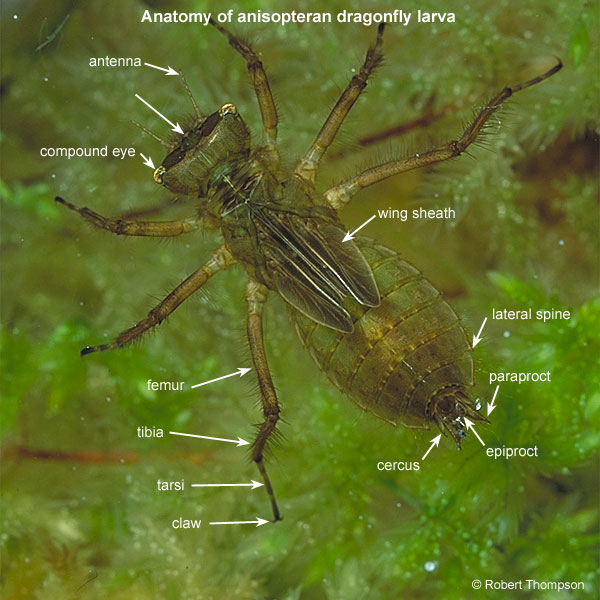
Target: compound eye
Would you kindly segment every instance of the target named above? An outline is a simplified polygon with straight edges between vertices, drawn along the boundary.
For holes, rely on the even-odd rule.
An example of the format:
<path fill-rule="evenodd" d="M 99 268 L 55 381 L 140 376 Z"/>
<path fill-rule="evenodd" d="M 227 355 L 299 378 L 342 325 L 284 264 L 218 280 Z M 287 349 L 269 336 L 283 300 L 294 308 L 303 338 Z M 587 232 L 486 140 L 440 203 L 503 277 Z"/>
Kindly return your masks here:
<path fill-rule="evenodd" d="M 228 114 L 232 114 L 236 115 L 238 112 L 236 106 L 231 103 L 227 103 L 222 106 L 219 111 L 219 116 L 223 117 Z"/>
<path fill-rule="evenodd" d="M 153 174 L 153 178 L 156 183 L 161 184 L 163 183 L 163 175 L 166 171 L 166 169 L 162 165 L 158 167 L 155 170 Z"/>

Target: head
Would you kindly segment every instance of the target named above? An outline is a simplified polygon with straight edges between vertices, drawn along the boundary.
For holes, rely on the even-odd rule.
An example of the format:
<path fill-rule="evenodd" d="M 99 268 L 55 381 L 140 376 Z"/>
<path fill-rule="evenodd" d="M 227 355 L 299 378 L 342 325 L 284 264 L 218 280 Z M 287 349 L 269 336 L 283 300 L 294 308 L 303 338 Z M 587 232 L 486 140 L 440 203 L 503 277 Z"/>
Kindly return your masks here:
<path fill-rule="evenodd" d="M 183 136 L 178 136 L 171 150 L 154 173 L 154 180 L 175 194 L 196 195 L 205 193 L 207 183 L 215 168 L 227 161 L 248 156 L 250 151 L 250 132 L 233 104 L 228 103 L 222 106 L 217 112 L 197 118 Z"/>
<path fill-rule="evenodd" d="M 433 398 L 430 405 L 430 415 L 440 430 L 444 435 L 448 434 L 453 438 L 459 449 L 461 448 L 461 442 L 466 436 L 466 428 L 464 422 L 464 417 L 477 421 L 490 422 L 478 412 L 469 398 L 465 390 L 460 386 L 452 386 L 440 390 Z"/>

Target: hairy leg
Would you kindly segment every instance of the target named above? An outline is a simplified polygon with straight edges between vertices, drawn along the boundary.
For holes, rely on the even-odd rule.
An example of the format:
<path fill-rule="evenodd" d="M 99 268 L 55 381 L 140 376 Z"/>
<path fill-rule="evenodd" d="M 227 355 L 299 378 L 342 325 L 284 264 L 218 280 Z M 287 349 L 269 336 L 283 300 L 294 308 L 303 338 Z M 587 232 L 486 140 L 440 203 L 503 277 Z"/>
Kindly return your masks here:
<path fill-rule="evenodd" d="M 252 449 L 252 459 L 256 463 L 264 482 L 271 503 L 275 522 L 281 518 L 270 481 L 263 463 L 263 451 L 268 440 L 275 430 L 280 411 L 265 352 L 263 338 L 262 317 L 263 307 L 268 294 L 267 288 L 250 279 L 246 291 L 246 298 L 248 305 L 247 333 L 253 362 L 256 372 L 260 390 L 263 409 L 264 421 L 260 427 Z"/>
<path fill-rule="evenodd" d="M 200 226 L 200 222 L 197 218 L 193 218 L 170 221 L 142 221 L 107 218 L 86 207 L 79 208 L 60 197 L 56 197 L 55 201 L 65 206 L 82 216 L 88 222 L 97 227 L 119 235 L 161 237 L 172 237 L 197 230 Z"/>
<path fill-rule="evenodd" d="M 269 150 L 278 156 L 276 148 L 278 117 L 277 112 L 267 77 L 262 63 L 250 45 L 246 42 L 235 36 L 211 18 L 210 22 L 215 28 L 228 38 L 229 43 L 246 61 L 258 101 L 262 117 L 264 132 L 265 144 Z"/>
<path fill-rule="evenodd" d="M 111 343 L 85 347 L 81 352 L 82 356 L 95 352 L 120 348 L 134 341 L 149 330 L 158 325 L 172 313 L 182 303 L 202 286 L 215 273 L 229 266 L 235 262 L 232 256 L 226 248 L 222 246 L 213 252 L 212 256 L 205 264 L 193 273 L 179 285 L 165 298 L 149 312 L 147 316 L 132 327 L 124 331 Z"/>
<path fill-rule="evenodd" d="M 311 147 L 307 153 L 297 166 L 295 173 L 303 179 L 314 183 L 320 160 L 333 141 L 339 129 L 350 110 L 366 86 L 369 78 L 375 69 L 380 63 L 383 57 L 382 48 L 382 38 L 384 27 L 382 23 L 379 27 L 375 44 L 368 49 L 363 63 L 358 74 L 353 77 L 340 97 L 323 125 Z"/>
<path fill-rule="evenodd" d="M 356 192 L 385 179 L 403 172 L 450 159 L 459 155 L 465 151 L 467 147 L 475 141 L 489 119 L 502 104 L 515 93 L 538 83 L 552 76 L 563 67 L 560 61 L 554 67 L 545 73 L 526 82 L 513 87 L 506 87 L 494 97 L 489 102 L 478 114 L 459 139 L 451 141 L 429 151 L 389 162 L 367 169 L 351 179 L 328 190 L 324 195 L 326 202 L 335 209 L 339 209 L 349 202 Z"/>

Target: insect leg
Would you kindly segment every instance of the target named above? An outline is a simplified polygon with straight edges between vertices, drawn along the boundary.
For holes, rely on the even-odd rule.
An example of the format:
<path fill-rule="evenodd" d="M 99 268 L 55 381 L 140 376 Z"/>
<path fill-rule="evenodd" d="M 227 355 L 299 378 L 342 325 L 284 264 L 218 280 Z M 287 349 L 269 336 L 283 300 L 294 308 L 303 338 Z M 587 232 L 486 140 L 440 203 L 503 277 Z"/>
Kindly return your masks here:
<path fill-rule="evenodd" d="M 96 227 L 110 231 L 118 235 L 162 237 L 171 237 L 194 231 L 198 229 L 200 225 L 200 220 L 196 218 L 183 219 L 172 221 L 140 221 L 107 218 L 86 207 L 79 208 L 60 197 L 56 197 L 55 201 L 78 213 L 87 221 Z"/>
<path fill-rule="evenodd" d="M 276 145 L 278 118 L 277 112 L 267 76 L 262 63 L 248 43 L 235 36 L 211 18 L 210 23 L 224 35 L 228 38 L 229 43 L 246 61 L 248 70 L 250 74 L 260 108 L 263 123 L 265 143 L 270 152 L 273 152 L 278 160 L 278 154 L 276 149 Z"/>
<path fill-rule="evenodd" d="M 247 333 L 253 362 L 256 372 L 260 390 L 263 409 L 264 421 L 260 427 L 252 449 L 252 459 L 256 463 L 265 485 L 271 503 L 275 522 L 281 519 L 270 480 L 263 463 L 263 451 L 268 439 L 275 430 L 280 411 L 265 352 L 263 339 L 262 318 L 263 307 L 267 297 L 268 291 L 266 287 L 250 279 L 246 291 L 246 298 L 248 305 Z"/>
<path fill-rule="evenodd" d="M 315 181 L 316 174 L 320 160 L 333 141 L 346 116 L 366 86 L 369 78 L 375 69 L 380 63 L 383 57 L 382 48 L 382 38 L 384 25 L 379 26 L 375 44 L 369 47 L 359 73 L 352 78 L 330 113 L 309 150 L 296 168 L 295 173 L 302 178 L 311 182 Z"/>
<path fill-rule="evenodd" d="M 222 246 L 213 252 L 209 260 L 180 284 L 165 298 L 149 312 L 147 316 L 132 327 L 124 331 L 111 343 L 83 348 L 81 352 L 82 356 L 95 352 L 120 348 L 136 340 L 147 331 L 158 325 L 165 319 L 182 303 L 202 286 L 215 273 L 233 264 L 235 260 L 226 248 Z"/>
<path fill-rule="evenodd" d="M 349 202 L 355 193 L 361 189 L 400 173 L 450 159 L 458 156 L 465 151 L 467 147 L 475 141 L 490 118 L 502 105 L 509 98 L 515 93 L 538 83 L 552 76 L 562 68 L 562 62 L 559 61 L 553 68 L 541 75 L 526 82 L 513 87 L 506 87 L 490 100 L 477 115 L 458 140 L 453 140 L 443 145 L 423 153 L 388 162 L 365 170 L 349 180 L 329 189 L 324 195 L 326 202 L 335 209 L 339 209 Z"/>

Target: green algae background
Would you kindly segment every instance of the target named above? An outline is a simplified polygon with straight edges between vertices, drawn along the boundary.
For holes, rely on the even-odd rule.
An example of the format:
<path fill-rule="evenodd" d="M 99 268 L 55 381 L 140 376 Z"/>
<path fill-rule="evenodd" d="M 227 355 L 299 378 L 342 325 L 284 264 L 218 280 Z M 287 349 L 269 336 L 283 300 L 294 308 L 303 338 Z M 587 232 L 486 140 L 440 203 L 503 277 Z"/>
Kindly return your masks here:
<path fill-rule="evenodd" d="M 320 189 L 392 156 L 421 151 L 457 135 L 476 107 L 504 86 L 543 73 L 559 55 L 566 66 L 558 75 L 514 97 L 491 123 L 482 142 L 456 161 L 392 179 L 361 193 L 341 217 L 350 230 L 381 208 L 455 207 L 456 223 L 373 222 L 364 233 L 405 254 L 447 297 L 473 333 L 493 308 L 554 308 L 572 311 L 567 323 L 490 322 L 476 351 L 477 394 L 485 404 L 492 396 L 489 371 L 552 371 L 552 384 L 502 385 L 491 424 L 477 429 L 488 446 L 538 446 L 539 458 L 492 461 L 471 435 L 459 454 L 445 438 L 416 472 L 378 472 L 377 461 L 419 461 L 435 432 L 420 434 L 388 425 L 360 412 L 318 372 L 291 329 L 282 301 L 272 297 L 266 315 L 268 353 L 283 408 L 282 435 L 266 460 L 285 520 L 264 526 L 210 527 L 207 522 L 271 518 L 264 490 L 190 488 L 189 483 L 247 482 L 258 475 L 244 447 L 181 438 L 139 439 L 135 429 L 143 425 L 220 437 L 251 439 L 261 414 L 252 374 L 186 392 L 148 392 L 147 379 L 198 383 L 249 365 L 244 322 L 244 274 L 236 268 L 220 274 L 153 333 L 130 349 L 78 358 L 82 346 L 103 342 L 137 321 L 159 299 L 204 261 L 219 239 L 214 233 L 194 234 L 167 242 L 119 237 L 94 229 L 52 201 L 55 194 L 108 215 L 135 214 L 165 219 L 191 213 L 189 201 L 172 202 L 139 159 L 41 159 L 38 149 L 48 146 L 130 146 L 160 162 L 162 147 L 130 123 L 132 119 L 165 136 L 168 127 L 133 97 L 137 92 L 175 121 L 192 112 L 181 82 L 148 68 L 88 68 L 89 57 L 137 56 L 152 64 L 183 69 L 199 105 L 207 111 L 233 101 L 255 133 L 260 132 L 260 118 L 244 64 L 218 32 L 198 26 L 140 24 L 143 10 L 211 10 L 203 2 L 2 2 L 2 484 L 2 596 L 7 599 L 132 598 L 202 599 L 593 598 L 598 596 L 598 457 L 600 408 L 597 173 L 598 91 L 597 2 L 479 2 L 476 8 L 428 2 L 398 8 L 457 12 L 457 24 L 388 27 L 384 42 L 386 60 L 342 129 L 318 182 Z M 266 66 L 280 113 L 280 137 L 288 166 L 307 148 L 374 36 L 374 29 L 358 25 L 233 27 L 252 39 Z M 585 592 L 473 591 L 472 580 L 584 581 Z M 357 139 L 426 115 L 433 116 L 429 125 L 361 151 Z M 318 10 L 307 3 L 241 3 L 236 11 Z M 173 530 L 171 521 L 180 517 L 203 519 L 198 531 Z M 157 492 L 156 480 L 186 480 L 185 492 Z M 355 10 L 372 11 L 397 8 L 365 1 Z M 331 1 L 318 9 L 336 12 L 348 6 Z"/>

